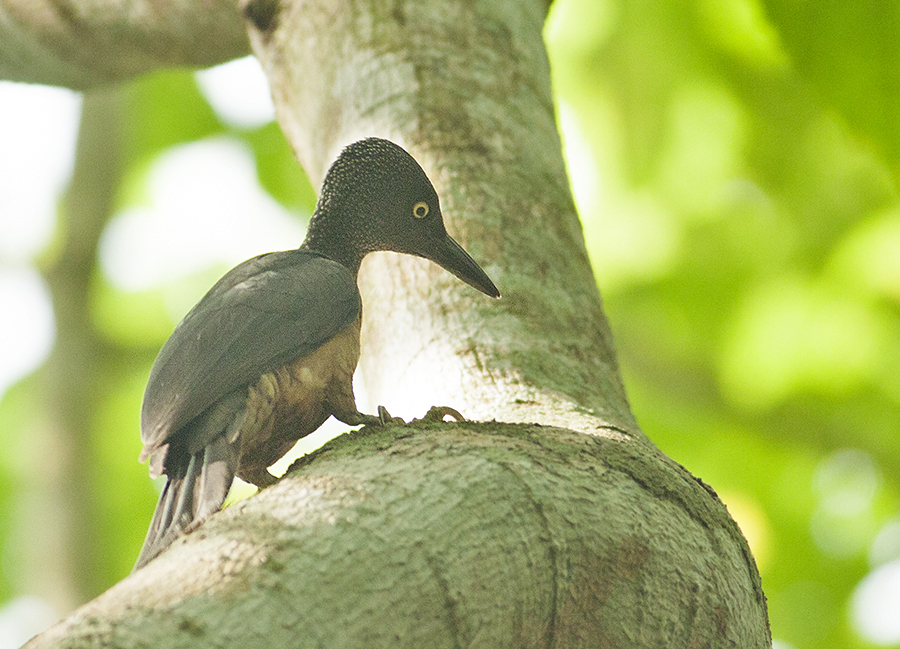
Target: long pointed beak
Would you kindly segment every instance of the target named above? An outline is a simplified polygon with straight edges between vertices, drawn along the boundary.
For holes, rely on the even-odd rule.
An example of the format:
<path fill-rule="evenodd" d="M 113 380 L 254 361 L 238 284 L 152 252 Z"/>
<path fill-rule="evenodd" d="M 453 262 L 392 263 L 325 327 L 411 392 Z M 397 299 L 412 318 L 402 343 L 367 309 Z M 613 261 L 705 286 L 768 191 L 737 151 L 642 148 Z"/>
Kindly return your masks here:
<path fill-rule="evenodd" d="M 435 246 L 424 256 L 433 261 L 464 282 L 491 297 L 500 298 L 500 292 L 483 270 L 461 246 L 451 236 L 447 236 Z"/>

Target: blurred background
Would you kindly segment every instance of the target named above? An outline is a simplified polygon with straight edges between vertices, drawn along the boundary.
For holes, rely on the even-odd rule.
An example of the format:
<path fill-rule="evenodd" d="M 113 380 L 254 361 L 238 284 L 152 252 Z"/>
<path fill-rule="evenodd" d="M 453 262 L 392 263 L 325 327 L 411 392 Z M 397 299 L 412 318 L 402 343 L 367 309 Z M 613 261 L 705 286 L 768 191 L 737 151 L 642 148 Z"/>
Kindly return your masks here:
<path fill-rule="evenodd" d="M 663 450 L 717 490 L 747 536 L 760 567 L 777 649 L 900 647 L 900 392 L 900 7 L 895 1 L 782 0 L 556 0 L 545 32 L 571 181 L 635 413 L 647 433 Z M 54 88 L 0 82 L 0 500 L 0 648 L 13 647 L 128 574 L 146 531 L 158 491 L 138 457 L 140 400 L 151 362 L 176 322 L 225 270 L 255 253 L 298 246 L 316 197 L 274 122 L 266 82 L 252 57 L 198 73 L 169 71 L 85 96 Z M 327 431 L 313 437 L 297 453 L 325 440 Z"/>

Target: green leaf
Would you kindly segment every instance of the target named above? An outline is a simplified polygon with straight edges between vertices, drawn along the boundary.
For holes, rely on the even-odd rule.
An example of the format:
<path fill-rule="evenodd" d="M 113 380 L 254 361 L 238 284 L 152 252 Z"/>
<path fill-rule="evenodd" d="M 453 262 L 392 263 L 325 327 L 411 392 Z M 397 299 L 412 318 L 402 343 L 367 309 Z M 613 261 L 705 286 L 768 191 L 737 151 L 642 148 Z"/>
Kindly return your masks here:
<path fill-rule="evenodd" d="M 900 4 L 894 0 L 868 0 L 864 2 L 847 2 L 843 0 L 764 0 L 772 21 L 780 29 L 782 44 L 793 59 L 797 70 L 860 136 L 881 152 L 893 168 L 900 162 Z"/>

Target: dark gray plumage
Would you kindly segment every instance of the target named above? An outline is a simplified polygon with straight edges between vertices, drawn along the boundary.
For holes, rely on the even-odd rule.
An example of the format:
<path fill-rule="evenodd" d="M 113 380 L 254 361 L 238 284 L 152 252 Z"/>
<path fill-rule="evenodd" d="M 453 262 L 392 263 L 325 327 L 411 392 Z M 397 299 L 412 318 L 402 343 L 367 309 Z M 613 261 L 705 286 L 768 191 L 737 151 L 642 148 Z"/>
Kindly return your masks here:
<path fill-rule="evenodd" d="M 437 195 L 421 167 L 403 149 L 385 140 L 370 138 L 348 146 L 329 170 L 305 240 L 298 250 L 262 254 L 239 265 L 223 276 L 185 317 L 162 348 L 151 371 L 142 406 L 142 461 L 149 458 L 151 474 L 168 476 L 135 568 L 143 566 L 184 532 L 194 527 L 221 507 L 235 474 L 262 487 L 275 480 L 265 469 L 282 456 L 297 440 L 316 429 L 330 414 L 350 425 L 382 423 L 379 418 L 358 412 L 352 392 L 352 374 L 358 360 L 361 302 L 355 279 L 363 256 L 377 250 L 392 250 L 429 258 L 488 296 L 500 297 L 496 287 L 472 258 L 445 232 Z"/>

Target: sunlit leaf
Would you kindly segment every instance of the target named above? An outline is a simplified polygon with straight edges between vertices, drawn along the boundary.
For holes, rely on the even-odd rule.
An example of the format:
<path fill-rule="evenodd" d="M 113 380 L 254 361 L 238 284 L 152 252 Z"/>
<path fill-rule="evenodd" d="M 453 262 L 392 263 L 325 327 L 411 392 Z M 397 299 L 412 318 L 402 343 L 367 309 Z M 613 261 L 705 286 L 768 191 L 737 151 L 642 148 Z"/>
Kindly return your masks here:
<path fill-rule="evenodd" d="M 853 127 L 895 165 L 900 161 L 900 63 L 900 4 L 894 0 L 876 0 L 853 2 L 842 0 L 765 0 L 765 5 L 773 22 L 780 31 L 782 43 L 793 59 L 797 68 L 829 104 L 842 114 Z"/>

